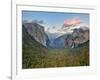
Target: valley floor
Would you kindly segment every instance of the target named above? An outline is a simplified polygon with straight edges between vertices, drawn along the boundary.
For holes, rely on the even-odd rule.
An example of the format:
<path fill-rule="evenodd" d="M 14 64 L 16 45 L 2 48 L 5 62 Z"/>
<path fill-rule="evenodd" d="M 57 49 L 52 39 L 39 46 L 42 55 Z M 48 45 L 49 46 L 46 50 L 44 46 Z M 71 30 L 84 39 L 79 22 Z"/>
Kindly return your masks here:
<path fill-rule="evenodd" d="M 72 48 L 68 49 L 64 48 L 65 49 L 52 49 L 50 48 L 46 49 L 45 53 L 43 55 L 41 52 L 37 54 L 30 53 L 27 55 L 26 56 L 23 52 L 24 56 L 23 54 L 23 67 L 24 69 L 29 68 L 42 68 L 57 67 L 66 67 L 81 66 L 89 66 L 89 50 L 88 46 L 85 46 L 77 48 L 70 49 Z"/>

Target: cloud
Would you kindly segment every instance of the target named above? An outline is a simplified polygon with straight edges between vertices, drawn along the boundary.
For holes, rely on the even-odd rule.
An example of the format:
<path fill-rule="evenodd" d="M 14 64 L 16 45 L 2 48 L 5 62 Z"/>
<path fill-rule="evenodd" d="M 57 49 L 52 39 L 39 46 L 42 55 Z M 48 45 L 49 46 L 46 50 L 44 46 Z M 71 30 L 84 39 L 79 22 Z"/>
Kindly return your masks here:
<path fill-rule="evenodd" d="M 76 25 L 81 23 L 82 21 L 81 22 L 80 18 L 72 18 L 74 19 L 70 19 L 64 20 L 64 26 L 67 27 L 71 26 L 72 25 Z"/>

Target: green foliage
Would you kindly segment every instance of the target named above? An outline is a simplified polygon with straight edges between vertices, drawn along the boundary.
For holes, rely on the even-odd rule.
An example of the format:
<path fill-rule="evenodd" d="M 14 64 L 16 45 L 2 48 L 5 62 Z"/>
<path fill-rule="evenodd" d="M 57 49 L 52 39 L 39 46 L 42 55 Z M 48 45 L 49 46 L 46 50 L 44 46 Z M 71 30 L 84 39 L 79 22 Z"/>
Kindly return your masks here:
<path fill-rule="evenodd" d="M 23 68 L 40 68 L 55 67 L 61 67 L 76 66 L 88 66 L 89 64 L 89 50 L 88 46 L 83 47 L 83 46 L 78 48 L 72 49 L 65 49 L 67 48 L 63 49 L 49 49 L 43 48 L 45 49 L 39 48 L 39 45 L 38 47 L 34 47 L 30 48 L 30 47 L 26 49 L 26 48 L 24 49 L 23 47 Z"/>

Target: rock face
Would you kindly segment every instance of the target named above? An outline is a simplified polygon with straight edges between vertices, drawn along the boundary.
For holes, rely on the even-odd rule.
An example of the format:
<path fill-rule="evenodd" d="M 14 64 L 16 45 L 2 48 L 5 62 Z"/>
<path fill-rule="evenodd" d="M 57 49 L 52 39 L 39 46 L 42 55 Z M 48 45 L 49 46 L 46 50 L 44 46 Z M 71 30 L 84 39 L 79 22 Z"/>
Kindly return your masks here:
<path fill-rule="evenodd" d="M 65 48 L 63 47 L 68 48 L 72 48 L 77 47 L 77 46 L 86 42 L 89 41 L 89 29 L 85 28 L 81 28 L 77 29 L 74 29 L 72 33 L 68 34 L 65 34 L 55 39 L 54 42 L 56 48 L 61 48 L 59 47 L 63 48 L 61 47 Z"/>
<path fill-rule="evenodd" d="M 47 43 L 46 43 L 48 39 L 48 37 L 45 32 L 44 29 L 45 28 L 37 23 L 25 23 L 22 25 L 24 25 L 29 35 L 30 35 L 38 42 L 44 46 L 47 46 Z"/>

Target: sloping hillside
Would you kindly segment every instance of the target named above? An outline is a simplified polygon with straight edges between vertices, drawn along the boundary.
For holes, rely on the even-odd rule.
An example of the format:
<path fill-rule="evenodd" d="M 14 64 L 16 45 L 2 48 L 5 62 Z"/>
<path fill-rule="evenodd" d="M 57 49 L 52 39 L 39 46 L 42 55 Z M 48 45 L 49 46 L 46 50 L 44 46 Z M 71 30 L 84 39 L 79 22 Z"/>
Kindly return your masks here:
<path fill-rule="evenodd" d="M 33 65 L 39 64 L 40 60 L 41 60 L 46 53 L 46 50 L 44 46 L 43 46 L 39 43 L 31 36 L 30 36 L 24 26 L 23 24 L 22 31 L 22 62 L 23 66 L 21 67 L 26 68 L 32 68 L 35 66 Z M 37 62 L 38 60 L 39 62 Z"/>

